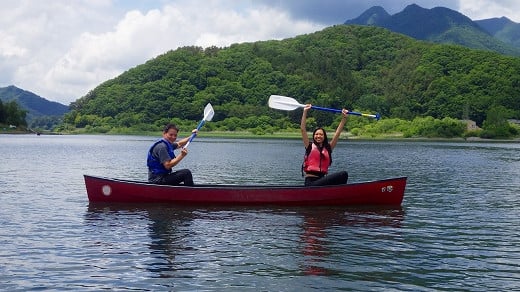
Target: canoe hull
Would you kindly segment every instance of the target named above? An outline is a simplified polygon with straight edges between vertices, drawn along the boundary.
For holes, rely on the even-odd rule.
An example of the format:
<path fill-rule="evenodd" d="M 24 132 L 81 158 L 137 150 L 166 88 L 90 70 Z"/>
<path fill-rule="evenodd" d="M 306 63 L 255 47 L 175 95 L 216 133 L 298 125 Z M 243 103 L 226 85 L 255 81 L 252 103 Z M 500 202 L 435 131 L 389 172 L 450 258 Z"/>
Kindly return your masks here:
<path fill-rule="evenodd" d="M 138 203 L 163 203 L 186 204 L 217 204 L 290 205 L 401 205 L 404 195 L 407 177 L 402 177 L 376 181 L 356 183 L 334 186 L 307 187 L 299 186 L 278 186 L 198 185 L 193 187 L 160 185 L 141 182 L 84 175 L 85 183 L 89 202 Z"/>

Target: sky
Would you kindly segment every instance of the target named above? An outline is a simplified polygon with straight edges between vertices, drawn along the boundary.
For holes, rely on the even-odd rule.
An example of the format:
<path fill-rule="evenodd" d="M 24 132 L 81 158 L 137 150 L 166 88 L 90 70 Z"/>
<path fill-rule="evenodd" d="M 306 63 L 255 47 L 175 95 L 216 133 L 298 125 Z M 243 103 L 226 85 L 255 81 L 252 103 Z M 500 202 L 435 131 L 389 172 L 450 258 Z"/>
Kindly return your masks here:
<path fill-rule="evenodd" d="M 13 85 L 36 94 L 46 99 L 67 105 L 83 96 L 105 81 L 116 77 L 122 73 L 159 55 L 183 46 L 224 47 L 237 43 L 288 38 L 321 30 L 326 27 L 355 18 L 372 6 L 381 6 L 390 14 L 398 13 L 407 6 L 414 3 L 424 8 L 445 7 L 458 11 L 474 20 L 505 16 L 516 23 L 520 22 L 520 0 L 416 0 L 412 1 L 390 0 L 82 0 L 0 0 L 0 87 Z"/>

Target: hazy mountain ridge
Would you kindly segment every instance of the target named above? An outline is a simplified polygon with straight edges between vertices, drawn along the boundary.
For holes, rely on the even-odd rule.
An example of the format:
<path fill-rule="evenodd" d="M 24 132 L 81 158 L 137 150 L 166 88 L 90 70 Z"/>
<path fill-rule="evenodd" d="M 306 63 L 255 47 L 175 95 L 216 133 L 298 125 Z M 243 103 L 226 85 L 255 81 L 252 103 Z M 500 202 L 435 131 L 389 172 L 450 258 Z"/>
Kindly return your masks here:
<path fill-rule="evenodd" d="M 508 55 L 520 56 L 520 24 L 515 23 L 505 18 L 497 18 L 486 20 L 473 21 L 468 17 L 456 11 L 443 7 L 437 7 L 430 9 L 426 9 L 414 4 L 408 6 L 402 11 L 393 15 L 388 14 L 385 9 L 379 6 L 375 6 L 369 9 L 356 18 L 345 21 L 345 24 L 367 25 L 383 27 L 395 32 L 401 33 L 419 40 L 431 41 L 436 43 L 455 44 L 475 49 L 489 50 Z"/>
<path fill-rule="evenodd" d="M 0 88 L 0 100 L 5 103 L 14 100 L 18 103 L 20 107 L 27 111 L 27 118 L 29 121 L 35 118 L 46 116 L 62 116 L 69 111 L 69 107 L 60 103 L 48 100 L 31 92 L 21 89 L 12 85 L 10 86 Z"/>
<path fill-rule="evenodd" d="M 502 17 L 498 18 L 493 18 L 474 21 L 492 35 L 504 42 L 520 48 L 520 24 L 512 21 L 506 17 Z"/>

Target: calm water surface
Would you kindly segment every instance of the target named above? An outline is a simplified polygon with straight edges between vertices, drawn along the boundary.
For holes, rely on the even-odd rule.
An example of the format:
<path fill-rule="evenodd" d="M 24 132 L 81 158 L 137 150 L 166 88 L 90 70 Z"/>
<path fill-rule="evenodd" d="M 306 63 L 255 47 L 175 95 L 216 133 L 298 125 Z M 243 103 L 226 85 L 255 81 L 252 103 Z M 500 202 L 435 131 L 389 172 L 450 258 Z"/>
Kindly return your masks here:
<path fill-rule="evenodd" d="M 0 135 L 1 162 L 0 171 L 0 283 L 3 290 L 154 290 L 234 290 L 295 291 L 299 290 L 422 291 L 520 291 L 520 143 L 369 142 L 341 140 L 335 150 L 332 170 L 348 169 L 351 182 L 402 176 L 409 178 L 402 208 L 308 207 L 304 208 L 211 206 L 185 207 L 162 205 L 95 205 L 88 202 L 82 174 L 146 180 L 145 158 L 148 148 L 155 138 L 130 136 L 50 136 Z M 261 183 L 302 184 L 301 163 L 303 148 L 300 140 L 247 140 L 205 139 L 199 136 L 190 146 L 190 153 L 181 166 L 193 170 L 195 183 L 257 184 Z"/>

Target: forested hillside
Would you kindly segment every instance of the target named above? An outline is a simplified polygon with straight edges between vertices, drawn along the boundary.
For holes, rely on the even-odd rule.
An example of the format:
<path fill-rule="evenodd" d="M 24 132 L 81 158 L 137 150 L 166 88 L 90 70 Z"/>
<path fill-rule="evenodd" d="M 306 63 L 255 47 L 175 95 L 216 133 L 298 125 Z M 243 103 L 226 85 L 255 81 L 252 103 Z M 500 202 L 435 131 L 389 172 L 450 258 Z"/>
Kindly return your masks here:
<path fill-rule="evenodd" d="M 320 106 L 381 113 L 383 119 L 396 118 L 411 120 L 416 117 L 471 119 L 482 125 L 490 108 L 499 108 L 507 118 L 520 119 L 520 59 L 486 51 L 481 51 L 455 46 L 426 43 L 377 27 L 337 25 L 318 32 L 283 40 L 236 44 L 226 48 L 211 48 L 187 47 L 168 52 L 105 82 L 71 105 L 72 111 L 65 115 L 65 127 L 88 127 L 102 131 L 120 127 L 131 127 L 143 130 L 155 130 L 171 119 L 196 121 L 200 120 L 205 103 L 211 102 L 215 110 L 215 118 L 207 126 L 228 130 L 272 127 L 279 129 L 298 126 L 300 111 L 284 112 L 267 108 L 268 95 L 275 94 L 292 96 L 302 103 L 310 102 Z M 314 112 L 317 124 L 330 125 L 336 115 Z"/>

